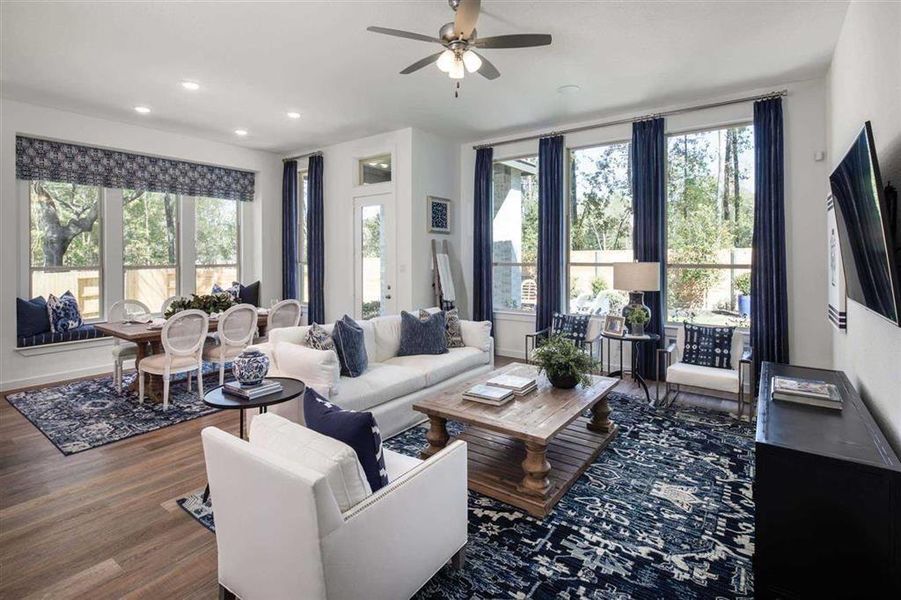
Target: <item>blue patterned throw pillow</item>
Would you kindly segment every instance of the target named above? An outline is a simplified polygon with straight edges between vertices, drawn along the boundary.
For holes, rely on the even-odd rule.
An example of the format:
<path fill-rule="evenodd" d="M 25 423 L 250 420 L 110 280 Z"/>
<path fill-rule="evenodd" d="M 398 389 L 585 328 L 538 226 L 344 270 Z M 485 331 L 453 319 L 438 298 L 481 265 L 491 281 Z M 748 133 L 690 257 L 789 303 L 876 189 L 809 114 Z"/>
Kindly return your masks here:
<path fill-rule="evenodd" d="M 372 491 L 376 491 L 389 483 L 382 448 L 382 442 L 378 426 L 371 412 L 360 412 L 342 409 L 333 404 L 308 387 L 304 394 L 303 406 L 305 423 L 308 428 L 349 445 L 356 453 Z"/>
<path fill-rule="evenodd" d="M 223 288 L 218 284 L 214 284 L 210 293 L 214 295 L 217 294 L 228 293 L 232 298 L 236 302 L 240 302 L 241 287 L 239 283 L 235 282 L 233 285 L 227 288 Z"/>
<path fill-rule="evenodd" d="M 313 349 L 320 350 L 337 350 L 333 339 L 325 329 L 315 322 L 309 328 L 305 341 L 307 346 Z"/>
<path fill-rule="evenodd" d="M 465 347 L 462 337 L 462 333 L 458 310 L 455 308 L 445 312 L 446 322 L 446 335 L 448 348 L 460 348 Z M 424 309 L 420 309 L 419 314 L 420 320 L 426 320 L 430 318 L 431 313 Z"/>
<path fill-rule="evenodd" d="M 683 323 L 685 335 L 682 362 L 699 366 L 727 369 L 732 369 L 731 356 L 731 350 L 734 327 L 701 326 L 687 323 Z"/>
<path fill-rule="evenodd" d="M 340 320 L 335 323 L 332 335 L 341 366 L 341 376 L 357 377 L 367 370 L 368 364 L 368 358 L 366 352 L 363 328 L 346 314 Z"/>
<path fill-rule="evenodd" d="M 427 319 L 421 319 L 405 311 L 402 311 L 400 347 L 397 356 L 424 355 L 434 355 L 447 353 L 446 320 L 445 313 L 441 311 L 429 315 Z"/>
<path fill-rule="evenodd" d="M 82 326 L 83 322 L 76 299 L 69 290 L 58 298 L 51 294 L 47 300 L 47 307 L 51 331 L 54 333 L 62 333 Z"/>

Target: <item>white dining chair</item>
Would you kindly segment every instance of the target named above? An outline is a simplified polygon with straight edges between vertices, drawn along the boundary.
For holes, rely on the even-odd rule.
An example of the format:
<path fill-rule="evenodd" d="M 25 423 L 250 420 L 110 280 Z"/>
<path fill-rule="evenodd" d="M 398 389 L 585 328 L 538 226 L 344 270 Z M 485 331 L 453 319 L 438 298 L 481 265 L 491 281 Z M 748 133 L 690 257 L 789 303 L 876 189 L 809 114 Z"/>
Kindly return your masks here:
<path fill-rule="evenodd" d="M 228 309 L 220 315 L 217 330 L 216 342 L 206 344 L 203 350 L 203 359 L 219 365 L 219 385 L 224 385 L 225 364 L 233 361 L 252 341 L 256 333 L 257 315 L 257 308 L 250 304 L 239 304 Z"/>
<path fill-rule="evenodd" d="M 191 373 L 197 370 L 199 398 L 203 399 L 203 380 L 202 376 L 203 358 L 203 347 L 208 329 L 208 315 L 203 311 L 191 309 L 179 312 L 167 320 L 161 332 L 161 337 L 164 353 L 145 357 L 138 363 L 139 379 L 139 403 L 144 401 L 145 373 L 163 376 L 163 408 L 167 411 L 171 375 L 181 373 Z"/>
<path fill-rule="evenodd" d="M 107 317 L 109 322 L 119 322 L 144 317 L 149 318 L 151 313 L 146 304 L 135 299 L 126 299 L 117 301 L 109 308 Z M 118 393 L 122 393 L 123 365 L 125 361 L 137 357 L 138 347 L 135 343 L 124 342 L 118 338 L 114 338 L 112 353 L 114 361 L 113 379 Z"/>
<path fill-rule="evenodd" d="M 179 298 L 179 296 L 170 296 L 164 300 L 161 306 L 160 313 L 164 317 L 166 312 L 170 306 L 175 300 Z"/>
<path fill-rule="evenodd" d="M 267 335 L 273 329 L 289 327 L 294 327 L 299 325 L 302 314 L 302 306 L 299 301 L 292 299 L 288 299 L 276 303 L 270 310 L 267 320 Z"/>

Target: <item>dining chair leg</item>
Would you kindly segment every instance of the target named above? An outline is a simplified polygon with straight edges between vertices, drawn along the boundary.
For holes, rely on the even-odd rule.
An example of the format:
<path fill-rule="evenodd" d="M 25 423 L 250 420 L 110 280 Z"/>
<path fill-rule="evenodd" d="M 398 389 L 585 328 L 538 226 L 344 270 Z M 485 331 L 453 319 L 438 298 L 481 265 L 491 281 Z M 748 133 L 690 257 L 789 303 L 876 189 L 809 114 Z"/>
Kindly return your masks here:
<path fill-rule="evenodd" d="M 219 363 L 219 384 L 220 386 L 224 385 L 225 366 L 225 362 L 224 361 Z"/>
<path fill-rule="evenodd" d="M 190 371 L 187 374 L 187 391 L 190 393 L 192 390 L 192 377 L 193 373 L 194 372 Z"/>
<path fill-rule="evenodd" d="M 139 404 L 143 404 L 145 389 L 145 375 L 139 368 L 138 372 L 139 384 Z"/>
<path fill-rule="evenodd" d="M 170 377 L 164 375 L 163 382 L 163 406 L 164 410 L 168 410 L 169 404 L 169 397 Z"/>
<path fill-rule="evenodd" d="M 113 381 L 116 388 L 117 392 L 121 394 L 122 389 L 121 388 L 121 379 L 119 375 L 119 365 L 118 360 L 114 360 Z"/>
<path fill-rule="evenodd" d="M 204 396 L 203 380 L 202 365 L 198 369 L 197 381 L 198 395 L 201 400 L 202 400 Z"/>

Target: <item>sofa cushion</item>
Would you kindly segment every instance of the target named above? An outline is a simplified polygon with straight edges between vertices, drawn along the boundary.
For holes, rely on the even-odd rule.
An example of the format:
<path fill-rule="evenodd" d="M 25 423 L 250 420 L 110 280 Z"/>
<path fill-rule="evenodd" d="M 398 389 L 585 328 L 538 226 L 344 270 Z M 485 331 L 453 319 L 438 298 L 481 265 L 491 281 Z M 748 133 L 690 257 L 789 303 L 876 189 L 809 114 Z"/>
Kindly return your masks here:
<path fill-rule="evenodd" d="M 457 308 L 445 311 L 445 320 L 446 318 L 445 331 L 448 348 L 454 348 L 465 347 L 460 328 L 460 320 Z M 420 309 L 418 317 L 422 320 L 428 319 L 434 313 L 426 309 Z"/>
<path fill-rule="evenodd" d="M 58 333 L 54 333 L 49 331 L 31 336 L 27 336 L 17 337 L 17 347 L 21 348 L 30 347 L 41 346 L 49 344 L 93 339 L 107 337 L 107 334 L 101 332 L 92 325 L 82 325 L 81 327 Z"/>
<path fill-rule="evenodd" d="M 335 343 L 330 334 L 320 325 L 314 322 L 309 327 L 305 340 L 305 345 L 316 350 L 335 350 Z"/>
<path fill-rule="evenodd" d="M 320 393 L 327 396 L 333 388 L 336 388 L 340 377 L 340 364 L 336 353 L 332 350 L 318 350 L 295 344 L 280 342 L 273 345 L 273 355 L 279 372 L 302 381 L 308 386 L 314 388 Z"/>
<path fill-rule="evenodd" d="M 61 333 L 81 327 L 83 323 L 77 300 L 70 291 L 67 291 L 59 297 L 50 294 L 47 300 L 47 306 L 51 332 L 56 333 Z"/>
<path fill-rule="evenodd" d="M 374 357 L 374 362 L 384 362 L 385 360 L 396 357 L 400 346 L 401 326 L 401 319 L 400 315 L 390 315 L 374 318 L 369 321 L 374 331 L 375 350 Z"/>
<path fill-rule="evenodd" d="M 434 385 L 469 370 L 490 363 L 490 357 L 488 353 L 472 347 L 450 349 L 446 354 L 436 355 L 399 356 L 389 360 L 384 364 L 394 367 L 401 367 L 418 371 L 424 375 L 428 386 Z"/>
<path fill-rule="evenodd" d="M 448 353 L 445 329 L 446 323 L 445 314 L 441 312 L 429 315 L 425 320 L 402 310 L 401 317 L 401 341 L 397 356 L 405 356 L 426 354 L 435 355 Z"/>
<path fill-rule="evenodd" d="M 25 300 L 21 298 L 16 298 L 17 316 L 17 331 L 16 335 L 20 338 L 33 336 L 49 332 L 51 331 L 50 323 L 46 300 L 41 296 L 29 300 Z"/>
<path fill-rule="evenodd" d="M 332 334 L 341 365 L 341 376 L 358 377 L 366 371 L 368 364 L 368 358 L 363 328 L 346 314 L 342 319 L 336 322 Z"/>
<path fill-rule="evenodd" d="M 684 362 L 680 362 L 668 367 L 666 374 L 667 383 L 685 385 L 727 392 L 738 393 L 739 389 L 739 378 L 737 370 L 694 365 Z"/>
<path fill-rule="evenodd" d="M 372 413 L 345 410 L 331 403 L 311 389 L 307 389 L 304 394 L 303 406 L 305 423 L 311 429 L 334 438 L 350 446 L 356 453 L 372 491 L 376 491 L 388 483 L 388 477 L 383 454 L 380 432 Z"/>
<path fill-rule="evenodd" d="M 250 429 L 250 442 L 252 446 L 263 448 L 291 461 L 310 469 L 324 476 L 342 512 L 347 510 L 371 494 L 370 486 L 354 449 L 340 441 L 271 413 L 258 415 L 253 419 Z"/>
<path fill-rule="evenodd" d="M 358 378 L 340 377 L 333 401 L 343 408 L 355 410 L 367 410 L 384 403 L 427 387 L 427 380 L 424 372 L 417 369 L 382 363 L 372 363 L 364 374 Z"/>
<path fill-rule="evenodd" d="M 492 325 L 491 321 L 479 321 L 461 320 L 460 325 L 462 338 L 466 346 L 477 348 L 488 353 L 491 349 L 491 335 Z"/>

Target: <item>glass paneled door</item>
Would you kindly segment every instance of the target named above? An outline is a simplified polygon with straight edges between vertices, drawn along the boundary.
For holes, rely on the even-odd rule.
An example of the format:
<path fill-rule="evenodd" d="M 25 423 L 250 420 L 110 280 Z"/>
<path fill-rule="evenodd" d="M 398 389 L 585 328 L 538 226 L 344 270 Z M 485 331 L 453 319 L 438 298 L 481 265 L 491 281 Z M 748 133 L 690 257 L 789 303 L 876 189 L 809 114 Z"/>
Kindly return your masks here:
<path fill-rule="evenodd" d="M 395 313 L 394 284 L 394 249 L 393 194 L 387 193 L 356 198 L 354 203 L 355 233 L 355 313 L 357 318 L 368 319 L 378 316 Z"/>

